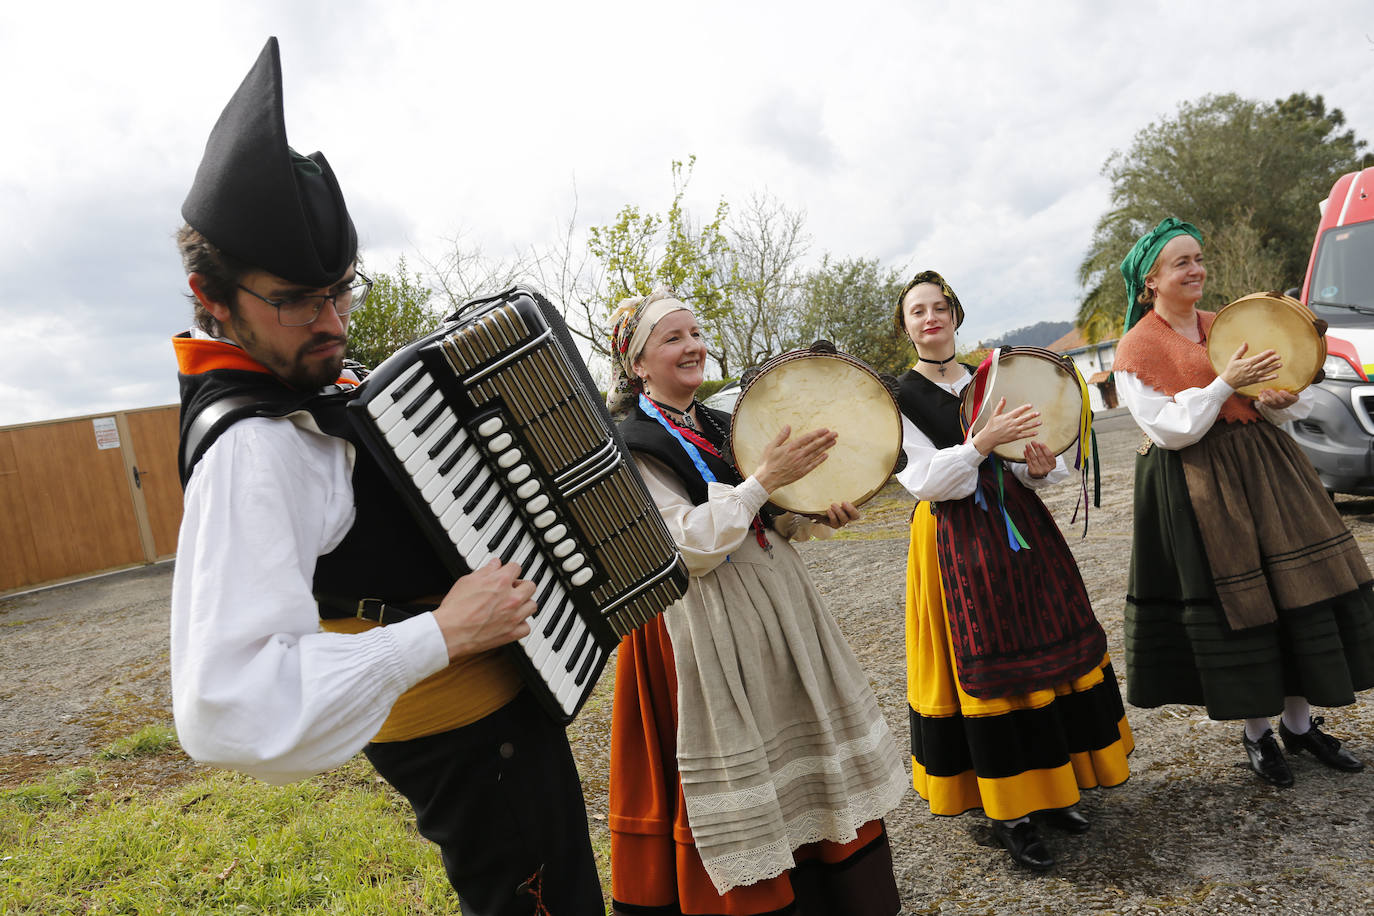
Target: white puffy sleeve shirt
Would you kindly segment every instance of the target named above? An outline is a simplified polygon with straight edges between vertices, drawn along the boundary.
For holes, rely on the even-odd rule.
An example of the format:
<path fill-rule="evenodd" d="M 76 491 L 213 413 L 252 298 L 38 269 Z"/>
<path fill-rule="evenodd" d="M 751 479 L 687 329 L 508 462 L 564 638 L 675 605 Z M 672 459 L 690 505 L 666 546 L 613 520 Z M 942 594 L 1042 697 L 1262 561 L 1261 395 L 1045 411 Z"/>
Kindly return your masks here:
<path fill-rule="evenodd" d="M 1184 389 L 1172 397 L 1145 383 L 1132 373 L 1117 370 L 1114 374 L 1118 393 L 1138 425 L 1155 444 L 1170 450 L 1177 450 L 1196 443 L 1209 431 L 1216 420 L 1225 401 L 1234 393 L 1234 389 L 1220 376 L 1205 387 Z M 1256 401 L 1255 406 L 1261 415 L 1276 425 L 1306 417 L 1313 408 L 1315 394 L 1310 386 L 1299 394 L 1299 400 L 1289 408 L 1278 410 L 1268 408 Z"/>
<path fill-rule="evenodd" d="M 693 505 L 684 485 L 672 471 L 658 460 L 636 453 L 635 460 L 652 498 L 685 561 L 691 576 L 703 576 L 711 571 L 753 534 L 750 524 L 770 495 L 753 476 L 735 487 L 716 482 L 708 484 L 708 500 L 700 505 Z M 788 512 L 775 520 L 773 528 L 777 533 L 792 540 L 803 541 L 812 537 L 827 538 L 833 535 L 835 529 Z"/>
<path fill-rule="evenodd" d="M 397 698 L 412 685 L 449 664 L 443 637 L 431 613 L 355 635 L 321 632 L 312 587 L 316 558 L 336 548 L 354 521 L 350 446 L 342 440 L 300 428 L 290 420 L 253 418 L 234 424 L 206 452 L 188 483 L 171 599 L 171 669 L 174 713 L 180 742 L 190 756 L 205 763 L 236 769 L 277 784 L 304 778 L 349 760 L 378 731 Z"/>
<path fill-rule="evenodd" d="M 907 459 L 906 467 L 896 475 L 898 480 L 917 500 L 934 502 L 964 498 L 972 494 L 977 487 L 979 467 L 985 458 L 970 441 L 946 448 L 939 448 L 903 414 L 902 418 L 903 450 Z M 1061 457 L 1056 460 L 1055 468 L 1044 478 L 1037 479 L 1029 476 L 1025 464 L 1009 462 L 1005 464 L 1021 483 L 1032 489 L 1042 488 L 1066 480 L 1070 474 Z M 936 383 L 949 392 L 958 396 L 973 378 L 968 374 L 950 384 Z"/>

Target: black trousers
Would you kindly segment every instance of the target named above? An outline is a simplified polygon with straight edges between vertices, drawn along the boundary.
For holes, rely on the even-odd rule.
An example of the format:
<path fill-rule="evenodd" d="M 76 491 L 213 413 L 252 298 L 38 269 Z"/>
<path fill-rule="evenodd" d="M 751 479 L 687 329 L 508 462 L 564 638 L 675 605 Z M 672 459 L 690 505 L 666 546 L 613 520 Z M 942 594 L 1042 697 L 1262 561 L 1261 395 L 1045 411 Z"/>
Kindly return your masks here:
<path fill-rule="evenodd" d="M 605 909 L 588 833 L 586 810 L 576 766 L 563 728 L 547 716 L 526 690 L 514 700 L 476 723 L 436 735 L 406 741 L 368 744 L 364 752 L 378 772 L 411 802 L 420 834 L 440 846 L 443 863 L 466 916 L 548 913 L 552 916 L 601 916 Z"/>

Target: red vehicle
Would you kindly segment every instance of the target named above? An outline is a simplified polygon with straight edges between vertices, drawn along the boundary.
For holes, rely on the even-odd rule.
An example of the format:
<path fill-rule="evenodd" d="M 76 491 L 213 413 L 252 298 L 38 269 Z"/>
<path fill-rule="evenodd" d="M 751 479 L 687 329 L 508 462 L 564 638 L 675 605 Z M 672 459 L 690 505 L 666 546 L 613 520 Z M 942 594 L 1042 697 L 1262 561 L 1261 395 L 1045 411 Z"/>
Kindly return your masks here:
<path fill-rule="evenodd" d="M 1344 175 L 1335 182 L 1327 199 L 1320 203 L 1321 217 L 1300 299 L 1329 324 L 1325 380 L 1318 385 L 1316 406 L 1309 417 L 1289 425 L 1289 431 L 1311 460 L 1328 491 L 1374 495 L 1374 386 L 1368 379 L 1374 368 L 1374 167 Z"/>

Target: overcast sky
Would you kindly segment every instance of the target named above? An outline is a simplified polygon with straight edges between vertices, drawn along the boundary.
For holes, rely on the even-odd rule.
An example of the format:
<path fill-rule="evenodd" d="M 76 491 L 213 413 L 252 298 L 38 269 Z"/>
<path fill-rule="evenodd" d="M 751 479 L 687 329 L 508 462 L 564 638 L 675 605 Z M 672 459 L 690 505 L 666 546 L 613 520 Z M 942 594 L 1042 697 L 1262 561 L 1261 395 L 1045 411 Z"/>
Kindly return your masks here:
<path fill-rule="evenodd" d="M 491 258 L 553 243 L 576 211 L 578 228 L 605 223 L 627 202 L 661 212 L 671 198 L 670 161 L 698 156 L 687 207 L 705 217 L 720 198 L 737 203 L 762 192 L 806 213 L 810 256 L 873 257 L 902 270 L 939 269 L 959 293 L 969 316 L 960 338 L 968 343 L 1041 320 L 1071 320 L 1082 294 L 1075 273 L 1109 197 L 1102 164 L 1143 128 L 1206 94 L 1231 92 L 1268 102 L 1296 91 L 1323 94 L 1362 138 L 1374 140 L 1374 11 L 1369 2 L 1155 2 L 921 3 L 881 2 L 505 3 L 404 0 L 133 2 L 119 4 L 9 3 L 0 15 L 0 79 L 5 129 L 0 148 L 0 425 L 176 402 L 175 366 L 168 338 L 190 322 L 172 236 L 208 132 L 270 34 L 281 38 L 288 137 L 301 152 L 324 150 L 340 179 L 370 265 L 389 270 L 404 253 L 413 268 L 459 234 Z"/>

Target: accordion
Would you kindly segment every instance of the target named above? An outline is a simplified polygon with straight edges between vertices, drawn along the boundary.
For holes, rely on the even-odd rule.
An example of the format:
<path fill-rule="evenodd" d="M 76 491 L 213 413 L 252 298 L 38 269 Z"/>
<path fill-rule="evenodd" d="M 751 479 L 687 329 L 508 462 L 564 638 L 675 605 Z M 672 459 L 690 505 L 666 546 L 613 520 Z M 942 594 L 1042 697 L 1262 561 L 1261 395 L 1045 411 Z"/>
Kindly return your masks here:
<path fill-rule="evenodd" d="M 536 584 L 537 613 L 529 620 L 531 632 L 511 646 L 531 688 L 551 715 L 565 723 L 572 720 L 594 687 L 608 655 L 622 637 L 653 618 L 682 595 L 688 584 L 687 570 L 561 319 L 545 299 L 518 287 L 493 297 L 467 303 L 435 332 L 397 351 L 369 375 L 348 407 L 351 420 L 454 577 L 496 558 L 521 564 L 521 577 Z"/>

